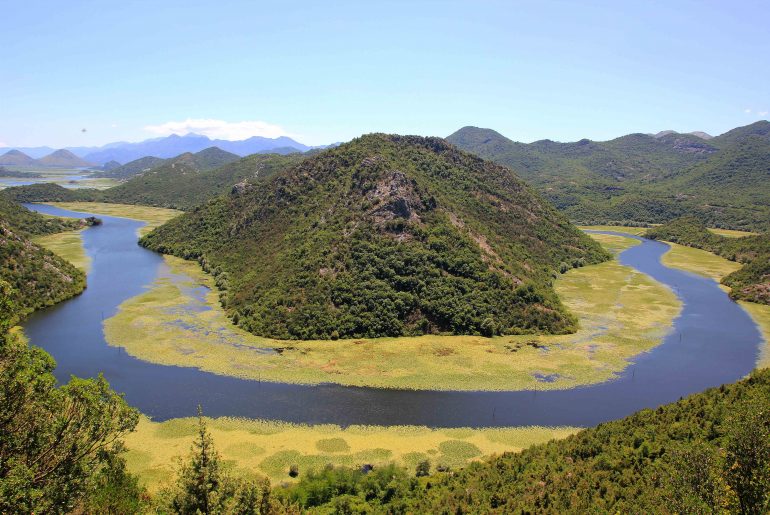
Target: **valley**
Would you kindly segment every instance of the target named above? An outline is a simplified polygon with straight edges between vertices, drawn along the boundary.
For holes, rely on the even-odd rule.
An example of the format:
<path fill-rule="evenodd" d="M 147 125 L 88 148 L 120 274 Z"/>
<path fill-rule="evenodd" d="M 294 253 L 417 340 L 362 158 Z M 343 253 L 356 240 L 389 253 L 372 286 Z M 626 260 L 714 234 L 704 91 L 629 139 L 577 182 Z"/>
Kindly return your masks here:
<path fill-rule="evenodd" d="M 569 396 L 548 410 L 562 415 L 547 419 L 522 417 L 518 394 L 501 392 L 485 399 L 477 393 L 465 402 L 451 392 L 443 400 L 435 389 L 550 390 L 556 393 L 582 384 L 601 383 L 610 395 L 628 396 L 618 375 L 630 365 L 636 379 L 648 376 L 636 363 L 639 354 L 661 344 L 682 306 L 671 291 L 648 276 L 614 260 L 569 271 L 557 280 L 555 288 L 567 307 L 579 317 L 580 330 L 575 335 L 534 337 L 539 346 L 528 345 L 533 336 L 496 337 L 428 336 L 390 340 L 283 342 L 256 337 L 232 325 L 220 308 L 215 283 L 196 263 L 168 257 L 148 260 L 149 272 L 142 274 L 146 292 L 136 288 L 114 311 L 97 317 L 104 325 L 105 339 L 72 350 L 66 343 L 46 347 L 58 361 L 57 375 L 92 374 L 84 365 L 84 352 L 98 358 L 91 366 L 105 371 L 114 387 L 127 393 L 130 402 L 158 420 L 177 417 L 200 401 L 211 416 L 206 422 L 233 474 L 242 478 L 261 473 L 277 482 L 289 480 L 285 471 L 295 465 L 303 472 L 328 465 L 349 466 L 364 462 L 380 467 L 392 462 L 410 469 L 427 460 L 434 467 L 457 467 L 489 455 L 519 450 L 573 433 L 599 420 L 621 416 L 621 412 L 590 414 L 602 394 L 589 395 L 590 408 L 576 404 L 583 395 Z M 158 423 L 142 418 L 135 432 L 127 437 L 127 468 L 154 492 L 171 471 L 168 463 L 185 452 L 195 431 L 196 419 L 171 418 Z M 96 265 L 107 249 L 88 242 L 89 231 L 102 231 L 123 218 L 128 241 L 180 214 L 157 208 L 91 203 L 58 203 L 55 207 L 29 206 L 55 215 L 96 215 L 105 221 L 101 227 L 54 235 L 62 240 L 48 246 L 67 255 L 90 250 Z M 670 244 L 673 249 L 661 254 L 663 264 L 718 279 L 735 269 L 735 264 L 701 250 Z M 147 362 L 201 369 L 252 380 L 247 382 L 220 382 L 204 374 L 174 373 L 176 386 L 167 397 L 169 406 L 157 412 L 159 397 Z M 643 244 L 627 236 L 640 234 L 641 229 L 607 226 L 584 228 L 615 256 Z M 320 396 L 280 385 L 291 382 L 354 385 L 387 389 L 361 403 L 354 400 L 364 392 L 325 387 Z M 744 305 L 766 331 L 759 364 L 767 361 L 768 310 L 751 311 L 756 304 Z M 298 411 L 287 405 L 275 404 L 275 396 L 310 398 Z M 237 392 L 250 383 L 254 386 L 252 395 L 244 388 L 237 403 L 224 402 L 223 392 Z M 362 354 L 376 366 L 391 365 L 394 371 L 381 368 L 374 373 L 362 373 Z M 313 372 L 312 363 L 333 361 L 339 372 Z M 388 388 L 428 390 L 418 397 L 397 393 L 389 400 Z M 327 417 L 332 405 L 352 410 L 354 417 Z M 44 342 L 37 320 L 45 311 L 33 315 L 31 337 Z M 143 361 L 108 350 L 116 343 Z M 242 400 L 267 394 L 274 400 L 267 404 Z M 445 416 L 425 418 L 426 403 Z M 365 404 L 387 410 L 384 417 L 366 411 Z M 501 363 L 478 360 L 488 354 L 506 357 Z M 91 275 L 86 296 L 100 287 Z M 400 370 L 419 370 L 414 377 L 392 374 Z M 449 366 L 440 366 L 443 358 L 458 358 Z M 566 414 L 567 405 L 581 413 L 578 417 Z M 171 368 L 164 367 L 162 382 L 166 385 Z M 560 375 L 549 382 L 539 380 L 553 373 Z M 446 417 L 448 407 L 460 416 Z M 345 359 L 350 359 L 350 370 L 344 373 Z M 623 401 L 623 412 L 635 409 Z M 578 375 L 587 366 L 595 372 Z M 67 322 L 56 320 L 60 332 Z M 136 246 L 134 252 L 153 254 Z M 109 281 L 121 280 L 111 272 Z M 673 400 L 679 393 L 664 394 Z M 104 306 L 102 296 L 95 305 Z M 78 314 L 77 325 L 85 323 Z M 261 372 L 249 374 L 250 367 Z M 252 420 L 264 417 L 274 421 Z"/>
<path fill-rule="evenodd" d="M 63 383 L 72 375 L 90 377 L 100 374 L 142 414 L 133 432 L 126 434 L 125 467 L 149 492 L 160 497 L 175 469 L 168 464 L 185 452 L 202 422 L 217 443 L 228 474 L 245 481 L 266 477 L 290 492 L 321 472 L 365 465 L 381 470 L 457 470 L 579 434 L 592 427 L 738 379 L 770 362 L 770 306 L 731 299 L 723 282 L 762 263 L 765 235 L 741 230 L 710 228 L 688 217 L 658 224 L 572 226 L 506 170 L 457 151 L 436 139 L 371 135 L 316 156 L 259 154 L 241 159 L 215 148 L 158 161 L 149 172 L 130 165 L 132 175 L 108 190 L 71 190 L 51 183 L 7 189 L 0 202 L 10 224 L 86 276 L 88 287 L 72 299 L 33 312 L 12 337 L 40 346 L 57 360 L 53 374 Z M 251 322 L 264 285 L 315 302 L 304 308 L 285 298 L 277 304 L 286 316 L 300 307 L 305 326 L 284 326 L 288 333 L 266 334 Z M 423 322 L 404 311 L 405 325 L 372 324 L 371 309 L 399 302 L 425 317 Z M 478 293 L 493 294 L 501 284 L 514 290 L 516 300 L 497 305 Z M 459 296 L 437 310 L 432 290 Z M 366 285 L 358 297 L 339 294 L 357 283 Z M 336 322 L 324 319 L 342 308 L 350 313 Z M 505 305 L 519 311 L 506 328 Z M 204 419 L 189 418 L 197 405 L 204 409 Z M 24 206 L 43 215 L 26 212 L 14 203 L 32 200 Z M 453 289 L 420 277 L 439 277 Z M 748 276 L 762 289 L 761 272 Z M 477 314 L 459 308 L 466 302 Z"/>
<path fill-rule="evenodd" d="M 635 376 L 667 346 L 661 342 L 683 337 L 666 329 L 681 309 L 673 294 L 644 275 L 630 270 L 627 263 L 603 263 L 567 272 L 556 286 L 566 305 L 580 315 L 581 330 L 574 335 L 483 338 L 452 336 L 427 336 L 389 340 L 344 340 L 320 342 L 281 342 L 255 337 L 229 323 L 218 305 L 216 287 L 209 276 L 202 274 L 197 264 L 159 256 L 135 246 L 136 262 L 147 268 L 140 274 L 142 285 L 125 285 L 136 293 L 117 300 L 114 289 L 105 283 L 103 295 L 97 276 L 89 276 L 89 290 L 72 302 L 96 302 L 104 308 L 95 321 L 104 327 L 105 339 L 96 339 L 87 353 L 98 358 L 90 365 L 106 371 L 113 366 L 125 371 L 128 363 L 140 370 L 153 370 L 147 362 L 188 367 L 233 376 L 236 385 L 238 378 L 257 380 L 254 387 L 292 390 L 288 383 L 303 385 L 332 383 L 392 389 L 394 398 L 409 397 L 405 389 L 447 390 L 447 402 L 458 390 L 552 390 L 556 398 L 568 388 L 593 383 L 612 385 L 607 391 L 619 391 L 631 359 Z M 595 236 L 614 252 L 649 249 L 630 265 L 647 271 L 677 287 L 680 298 L 688 277 L 671 279 L 665 268 L 654 269 L 657 255 L 665 255 L 666 247 L 657 248 L 622 236 L 599 234 Z M 176 215 L 170 211 L 110 205 L 110 213 L 156 220 Z M 230 416 L 258 416 L 252 400 L 239 408 L 230 403 L 219 407 L 206 402 L 207 410 Z M 69 375 L 66 363 L 71 361 L 81 373 L 84 360 L 59 354 L 67 347 L 49 347 L 59 363 L 56 374 Z M 747 314 L 730 309 L 736 319 L 729 324 L 738 329 L 749 320 L 744 339 L 760 341 Z M 143 393 L 152 389 L 146 381 L 141 385 L 117 382 L 141 407 Z M 107 221 L 103 226 L 80 233 L 84 237 L 104 232 L 121 219 L 104 216 L 107 212 L 95 204 L 92 211 Z M 33 316 L 26 328 L 34 343 L 46 326 L 41 313 Z M 142 360 L 121 356 L 122 364 L 99 363 L 98 356 L 115 358 L 107 342 Z M 117 241 L 136 241 L 139 223 L 125 221 L 126 236 Z M 113 244 L 112 236 L 106 235 L 93 256 L 104 255 Z M 748 371 L 756 359 L 756 343 L 747 346 Z M 147 412 L 163 419 L 174 414 L 164 409 Z M 54 214 L 72 214 L 59 208 L 34 207 Z M 601 277 L 607 290 L 586 287 Z M 316 419 L 299 420 L 291 409 L 284 420 L 310 422 Z M 362 422 L 333 416 L 324 420 L 351 423 Z M 375 369 L 371 372 L 361 365 L 365 355 Z M 507 396 L 489 395 L 488 402 L 496 404 Z M 211 382 L 205 391 L 221 380 L 201 372 Z M 575 425 L 575 420 L 555 421 L 557 425 Z M 706 286 L 696 279 L 692 287 L 700 289 Z M 57 318 L 66 304 L 53 310 Z M 130 277 L 140 270 L 122 270 Z M 79 315 L 77 328 L 82 331 L 83 319 Z M 607 416 L 596 413 L 578 419 Z M 725 295 L 714 285 L 714 295 Z M 155 285 L 145 292 L 138 286 Z M 719 340 L 721 330 L 709 339 Z M 103 276 L 116 280 L 114 272 Z M 515 394 L 506 402 L 517 402 Z M 700 298 L 701 303 L 718 301 Z M 413 414 L 403 422 L 412 423 Z M 280 411 L 280 404 L 269 408 Z M 689 262 L 708 262 L 708 258 Z M 614 319 L 607 316 L 615 309 Z M 202 399 L 216 393 L 209 391 Z M 706 342 L 692 341 L 697 346 Z"/>
<path fill-rule="evenodd" d="M 333 515 L 770 514 L 770 66 L 770 9 L 757 0 L 654 2 L 354 2 L 106 2 L 37 0 L 4 6 L 0 41 L 5 72 L 0 80 L 0 515 Z"/>

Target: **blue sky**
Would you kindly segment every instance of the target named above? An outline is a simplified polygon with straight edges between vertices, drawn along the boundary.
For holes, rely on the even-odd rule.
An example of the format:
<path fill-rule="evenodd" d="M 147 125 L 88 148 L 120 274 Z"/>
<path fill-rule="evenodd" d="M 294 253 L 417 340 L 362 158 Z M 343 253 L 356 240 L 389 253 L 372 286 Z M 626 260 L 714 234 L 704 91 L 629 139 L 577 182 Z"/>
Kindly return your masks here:
<path fill-rule="evenodd" d="M 231 139 L 255 135 L 287 134 L 311 145 L 340 141 L 373 131 L 445 136 L 465 125 L 487 126 L 519 141 L 605 139 L 628 133 L 669 129 L 717 133 L 767 117 L 770 110 L 770 4 L 762 1 L 508 2 L 483 1 L 279 2 L 231 1 L 1 1 L 0 60 L 0 144 L 17 146 L 101 144 L 119 140 L 135 141 L 189 129 Z"/>

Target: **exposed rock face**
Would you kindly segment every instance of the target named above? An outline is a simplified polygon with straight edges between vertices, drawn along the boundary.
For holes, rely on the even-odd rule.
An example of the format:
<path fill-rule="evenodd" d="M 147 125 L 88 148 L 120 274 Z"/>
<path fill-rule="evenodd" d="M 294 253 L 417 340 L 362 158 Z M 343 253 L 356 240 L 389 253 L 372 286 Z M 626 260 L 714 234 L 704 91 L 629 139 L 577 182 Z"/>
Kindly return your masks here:
<path fill-rule="evenodd" d="M 243 181 L 234 185 L 231 190 L 231 195 L 241 195 L 247 192 L 252 188 L 251 184 L 245 181 Z"/>
<path fill-rule="evenodd" d="M 681 152 L 706 155 L 711 154 L 717 151 L 717 149 L 705 143 L 694 142 L 691 140 L 684 138 L 676 138 L 673 143 L 673 147 Z"/>
<path fill-rule="evenodd" d="M 376 184 L 375 188 L 367 192 L 366 197 L 373 202 L 374 206 L 370 213 L 376 224 L 380 225 L 392 220 L 399 218 L 414 222 L 421 222 L 419 213 L 430 208 L 422 200 L 417 190 L 416 182 L 408 178 L 403 172 L 393 170 L 389 172 Z"/>
<path fill-rule="evenodd" d="M 554 271 L 563 263 L 594 263 L 609 257 L 601 248 L 550 207 L 508 169 L 463 152 L 439 138 L 370 134 L 316 155 L 266 181 L 253 181 L 250 186 L 235 186 L 233 193 L 213 200 L 153 231 L 142 239 L 143 246 L 197 260 L 228 278 L 223 305 L 243 329 L 258 335 L 290 339 L 356 338 L 441 333 L 489 335 L 528 332 L 563 333 L 574 329 L 574 320 L 559 302 L 551 286 Z"/>

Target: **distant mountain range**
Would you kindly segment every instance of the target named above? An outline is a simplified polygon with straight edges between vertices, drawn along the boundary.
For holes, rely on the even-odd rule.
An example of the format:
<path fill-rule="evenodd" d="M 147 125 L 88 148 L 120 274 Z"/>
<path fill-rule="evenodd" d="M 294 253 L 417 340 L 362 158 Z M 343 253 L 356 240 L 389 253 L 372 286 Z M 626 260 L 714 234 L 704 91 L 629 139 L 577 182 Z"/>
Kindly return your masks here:
<path fill-rule="evenodd" d="M 102 165 L 111 161 L 124 164 L 146 156 L 154 156 L 160 158 L 171 158 L 187 152 L 195 153 L 214 146 L 239 156 L 244 156 L 256 153 L 270 153 L 287 154 L 295 152 L 304 152 L 317 148 L 325 148 L 330 145 L 312 147 L 298 142 L 288 137 L 268 138 L 255 136 L 241 141 L 233 141 L 216 139 L 212 140 L 206 136 L 192 133 L 183 136 L 175 135 L 133 143 L 127 142 L 117 142 L 98 147 L 68 147 L 64 149 L 85 161 L 97 165 Z M 42 147 L 10 147 L 0 148 L 0 154 L 13 150 L 23 153 L 31 160 L 42 158 L 52 153 L 57 149 Z"/>
<path fill-rule="evenodd" d="M 54 151 L 38 159 L 35 159 L 23 152 L 14 149 L 8 151 L 0 156 L 0 165 L 5 166 L 39 167 L 66 168 L 79 168 L 93 166 L 93 164 L 85 160 L 80 158 L 68 150 L 62 149 Z"/>

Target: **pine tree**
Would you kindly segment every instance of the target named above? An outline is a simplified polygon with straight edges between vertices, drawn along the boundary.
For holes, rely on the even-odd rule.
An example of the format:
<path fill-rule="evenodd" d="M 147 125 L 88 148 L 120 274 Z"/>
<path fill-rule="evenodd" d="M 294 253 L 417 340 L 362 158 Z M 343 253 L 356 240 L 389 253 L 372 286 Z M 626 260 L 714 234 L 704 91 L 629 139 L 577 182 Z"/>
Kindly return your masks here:
<path fill-rule="evenodd" d="M 200 405 L 198 411 L 198 418 L 199 424 L 198 433 L 191 450 L 189 461 L 182 466 L 178 481 L 179 490 L 173 501 L 173 510 L 178 513 L 190 514 L 197 513 L 208 514 L 217 513 L 221 498 L 220 491 L 222 481 L 219 456 L 214 447 L 213 440 L 206 426 Z"/>

